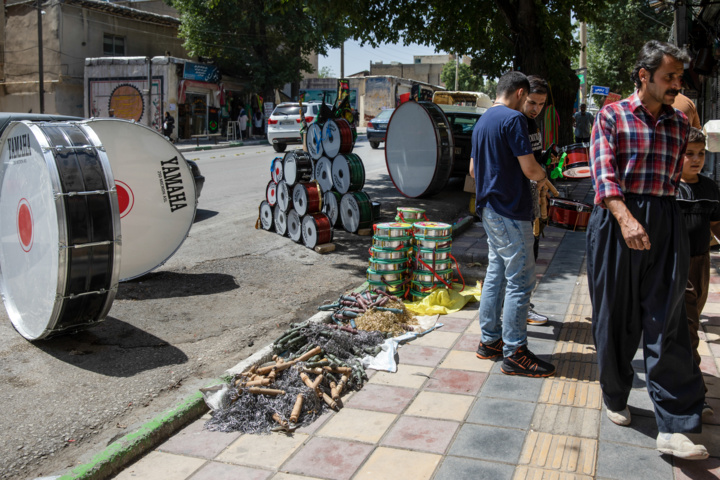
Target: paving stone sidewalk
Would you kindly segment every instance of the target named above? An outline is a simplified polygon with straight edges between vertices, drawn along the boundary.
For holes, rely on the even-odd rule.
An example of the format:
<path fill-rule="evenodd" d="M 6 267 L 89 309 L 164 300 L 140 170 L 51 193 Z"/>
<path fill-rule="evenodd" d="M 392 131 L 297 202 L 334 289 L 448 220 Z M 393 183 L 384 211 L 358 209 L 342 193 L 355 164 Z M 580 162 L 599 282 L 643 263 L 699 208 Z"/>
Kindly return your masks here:
<path fill-rule="evenodd" d="M 541 244 L 537 270 L 539 282 L 532 299 L 536 310 L 550 316 L 548 325 L 528 327 L 530 350 L 558 365 L 556 377 L 538 379 L 507 376 L 500 372 L 500 363 L 475 357 L 480 335 L 476 303 L 469 304 L 461 311 L 441 318 L 443 327 L 400 348 L 398 373 L 375 372 L 361 390 L 344 397 L 344 409 L 327 414 L 294 434 L 247 435 L 210 432 L 202 429 L 208 415 L 192 423 L 116 476 L 120 479 L 254 479 L 292 480 L 323 479 L 457 480 L 462 479 L 701 479 L 720 478 L 720 297 L 720 253 L 714 252 L 710 294 L 702 322 L 701 343 L 702 368 L 709 391 L 708 400 L 717 412 L 693 439 L 706 444 L 712 457 L 700 462 L 683 461 L 660 455 L 654 448 L 657 429 L 647 391 L 641 350 L 635 358 L 635 384 L 629 400 L 634 420 L 629 428 L 611 424 L 604 414 L 590 326 L 590 308 L 584 264 L 585 234 L 549 227 Z M 456 240 L 453 249 L 472 249 L 480 263 L 488 255 L 481 226 L 477 224 Z M 586 202 L 590 181 L 576 185 L 572 197 Z"/>

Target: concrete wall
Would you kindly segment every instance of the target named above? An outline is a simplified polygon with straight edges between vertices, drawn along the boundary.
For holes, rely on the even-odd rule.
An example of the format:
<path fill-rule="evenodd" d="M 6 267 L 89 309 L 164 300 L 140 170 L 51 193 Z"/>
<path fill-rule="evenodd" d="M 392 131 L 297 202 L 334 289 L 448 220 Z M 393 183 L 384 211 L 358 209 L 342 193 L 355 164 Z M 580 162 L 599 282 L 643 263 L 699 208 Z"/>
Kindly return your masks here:
<path fill-rule="evenodd" d="M 440 79 L 444 64 L 437 63 L 435 64 L 430 63 L 408 64 L 394 64 L 372 63 L 370 67 L 370 76 L 395 76 L 401 78 L 423 82 L 432 85 L 444 86 Z"/>
<path fill-rule="evenodd" d="M 115 4 L 124 6 L 161 15 L 171 16 L 175 18 L 179 18 L 179 14 L 176 9 L 168 5 L 162 0 L 141 0 L 137 1 L 114 1 Z"/>
<path fill-rule="evenodd" d="M 176 56 L 184 57 L 188 54 L 181 45 L 175 26 L 166 26 L 80 7 L 70 2 L 60 4 L 47 2 L 43 7 L 43 59 L 45 98 L 45 113 L 55 113 L 71 115 L 83 115 L 83 82 L 85 57 L 103 57 L 103 40 L 105 33 L 120 36 L 125 38 L 125 55 L 130 56 L 151 56 L 163 55 L 168 51 Z M 7 5 L 4 38 L 5 43 L 4 80 L 0 89 L 0 110 L 40 113 L 38 89 L 37 11 L 34 5 L 19 5 Z"/>

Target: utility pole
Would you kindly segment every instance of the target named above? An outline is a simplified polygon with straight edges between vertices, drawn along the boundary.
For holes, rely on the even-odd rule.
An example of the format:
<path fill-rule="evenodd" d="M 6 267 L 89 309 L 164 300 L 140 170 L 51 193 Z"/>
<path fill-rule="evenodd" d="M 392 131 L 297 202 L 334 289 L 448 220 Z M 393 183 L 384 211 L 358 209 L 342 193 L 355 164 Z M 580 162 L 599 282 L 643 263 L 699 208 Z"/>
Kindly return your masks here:
<path fill-rule="evenodd" d="M 37 18 L 38 28 L 37 26 L 38 34 L 38 52 L 39 74 L 39 96 L 40 112 L 41 114 L 45 113 L 44 102 L 44 79 L 43 56 L 43 48 L 42 25 L 42 17 L 41 0 L 37 0 Z"/>
<path fill-rule="evenodd" d="M 343 41 L 340 48 L 340 78 L 345 78 L 344 69 L 344 44 L 345 42 Z"/>
<path fill-rule="evenodd" d="M 580 38 L 581 48 L 579 60 L 579 68 L 578 70 L 583 72 L 584 77 L 582 77 L 586 80 L 582 83 L 581 88 L 580 103 L 587 103 L 587 51 L 586 53 L 587 45 L 587 26 L 584 21 L 580 23 Z"/>
<path fill-rule="evenodd" d="M 459 69 L 459 56 L 460 55 L 456 54 L 456 62 L 455 81 L 455 86 L 454 90 L 457 91 L 459 90 L 459 81 L 458 77 Z"/>

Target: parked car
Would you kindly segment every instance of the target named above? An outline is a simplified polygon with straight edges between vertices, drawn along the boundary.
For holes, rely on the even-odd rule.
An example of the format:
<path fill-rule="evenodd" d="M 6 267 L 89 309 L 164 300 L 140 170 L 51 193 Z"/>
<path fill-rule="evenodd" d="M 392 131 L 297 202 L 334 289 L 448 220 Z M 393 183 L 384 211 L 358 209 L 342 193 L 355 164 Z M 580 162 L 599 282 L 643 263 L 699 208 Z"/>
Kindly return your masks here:
<path fill-rule="evenodd" d="M 382 109 L 381 112 L 367 124 L 367 137 L 370 144 L 373 149 L 377 149 L 381 142 L 385 142 L 385 139 L 388 123 L 395 109 L 394 108 Z"/>
<path fill-rule="evenodd" d="M 320 110 L 321 103 L 314 102 L 303 104 L 301 113 L 299 103 L 293 102 L 285 102 L 277 105 L 271 114 L 268 120 L 267 135 L 268 142 L 272 144 L 276 152 L 284 152 L 288 144 L 301 144 L 302 140 L 300 132 L 302 124 L 302 117 L 303 115 L 307 122 L 312 122 L 318 114 Z"/>
<path fill-rule="evenodd" d="M 14 113 L 0 113 L 0 136 L 11 122 L 24 120 L 34 122 L 75 121 L 81 121 L 86 119 L 82 117 L 48 114 Z M 200 169 L 195 161 L 185 159 L 192 171 L 196 188 L 196 195 L 199 199 L 206 178 L 200 173 Z"/>
<path fill-rule="evenodd" d="M 472 132 L 477 121 L 486 110 L 485 108 L 466 106 L 445 105 L 441 104 L 440 106 L 447 118 L 453 134 L 454 146 L 453 175 L 464 176 L 468 172 L 470 163 L 472 144 Z"/>

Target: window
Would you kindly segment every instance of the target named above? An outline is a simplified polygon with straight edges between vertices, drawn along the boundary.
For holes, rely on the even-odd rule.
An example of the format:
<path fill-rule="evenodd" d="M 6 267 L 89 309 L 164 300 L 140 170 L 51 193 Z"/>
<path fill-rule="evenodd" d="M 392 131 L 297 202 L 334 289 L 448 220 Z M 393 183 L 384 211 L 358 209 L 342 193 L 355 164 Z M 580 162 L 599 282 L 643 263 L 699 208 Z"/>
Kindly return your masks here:
<path fill-rule="evenodd" d="M 125 56 L 125 41 L 124 37 L 108 34 L 104 34 L 103 51 L 104 56 Z"/>

